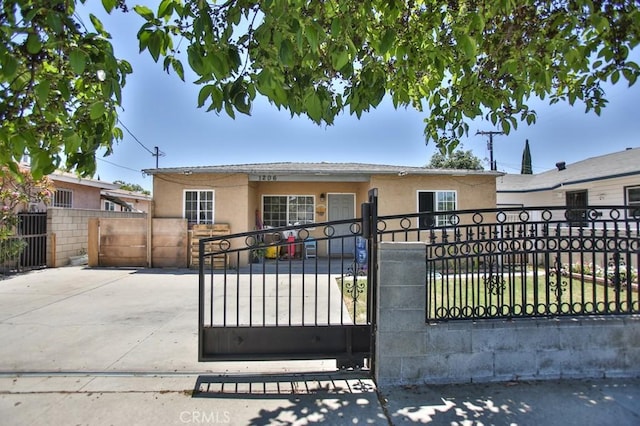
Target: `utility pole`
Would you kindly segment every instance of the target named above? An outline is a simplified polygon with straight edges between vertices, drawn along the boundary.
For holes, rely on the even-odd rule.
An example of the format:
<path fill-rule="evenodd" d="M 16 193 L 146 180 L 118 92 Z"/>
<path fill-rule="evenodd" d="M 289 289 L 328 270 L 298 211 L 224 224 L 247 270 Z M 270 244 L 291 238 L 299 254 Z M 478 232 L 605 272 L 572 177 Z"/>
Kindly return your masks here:
<path fill-rule="evenodd" d="M 155 157 L 156 157 L 156 169 L 159 168 L 159 158 L 160 156 L 164 156 L 166 155 L 164 152 L 160 151 L 158 146 L 155 146 L 154 149 L 155 152 L 151 154 Z"/>
<path fill-rule="evenodd" d="M 499 131 L 478 131 L 477 130 L 476 135 L 480 134 L 481 135 L 487 135 L 489 136 L 489 140 L 487 144 L 487 147 L 489 151 L 490 155 L 490 170 L 495 171 L 497 170 L 496 162 L 494 161 L 493 154 L 493 136 L 495 135 L 504 134 L 503 132 Z"/>

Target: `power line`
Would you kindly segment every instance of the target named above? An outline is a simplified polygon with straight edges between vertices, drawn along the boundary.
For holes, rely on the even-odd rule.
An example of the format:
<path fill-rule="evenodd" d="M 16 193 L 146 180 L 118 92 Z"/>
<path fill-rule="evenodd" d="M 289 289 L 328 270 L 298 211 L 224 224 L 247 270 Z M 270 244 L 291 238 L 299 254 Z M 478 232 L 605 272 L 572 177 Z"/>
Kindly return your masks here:
<path fill-rule="evenodd" d="M 120 165 L 106 160 L 101 158 L 97 158 L 97 160 L 98 160 L 120 168 L 136 172 L 140 172 L 142 170 L 136 169 L 135 169 Z"/>
<path fill-rule="evenodd" d="M 118 122 L 136 142 L 148 152 L 152 155 L 156 154 L 148 148 L 131 132 L 122 121 L 118 118 Z"/>

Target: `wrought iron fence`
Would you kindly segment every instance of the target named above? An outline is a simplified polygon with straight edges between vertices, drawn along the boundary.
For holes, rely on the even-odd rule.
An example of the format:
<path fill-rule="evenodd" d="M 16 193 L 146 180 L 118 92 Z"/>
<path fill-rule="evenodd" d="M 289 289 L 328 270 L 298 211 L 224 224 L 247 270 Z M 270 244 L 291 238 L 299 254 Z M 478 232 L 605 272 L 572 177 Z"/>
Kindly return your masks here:
<path fill-rule="evenodd" d="M 46 244 L 47 240 L 46 221 L 46 213 L 18 213 L 18 224 L 16 228 L 16 235 L 4 240 L 0 241 L 0 271 L 5 273 L 46 266 Z"/>
<path fill-rule="evenodd" d="M 421 241 L 426 243 L 426 321 L 466 319 L 596 315 L 640 313 L 639 301 L 638 268 L 640 262 L 639 213 L 624 206 L 597 206 L 577 211 L 560 207 L 544 207 L 467 210 L 367 217 L 363 208 L 362 219 L 347 220 L 257 231 L 202 241 L 203 262 L 201 277 L 209 276 L 208 292 L 202 311 L 206 313 L 203 324 L 266 326 L 299 324 L 322 325 L 333 320 L 337 323 L 369 323 L 375 312 L 368 306 L 359 306 L 376 289 L 370 286 L 375 268 L 375 250 L 367 252 L 367 262 L 358 261 L 356 245 L 360 236 L 371 237 L 368 241 Z M 275 300 L 270 300 L 278 314 L 272 318 L 273 325 L 264 316 L 266 302 L 255 298 L 256 294 L 268 294 L 263 289 L 252 295 L 253 305 L 247 312 L 254 312 L 245 318 L 238 310 L 242 291 L 263 286 L 270 280 L 290 283 L 301 276 L 303 293 L 312 292 L 315 298 L 296 300 L 298 307 L 293 306 L 295 286 L 274 287 Z M 333 317 L 326 306 L 313 305 L 320 287 L 324 293 L 339 293 L 347 309 Z M 222 292 L 226 303 L 219 311 L 218 318 L 213 314 L 214 292 Z M 304 241 L 314 240 L 314 257 L 304 256 Z M 242 290 L 239 275 L 251 276 L 251 285 Z M 298 237 L 292 242 L 284 235 L 294 230 Z M 319 285 L 326 277 L 332 277 L 330 287 Z M 305 314 L 296 319 L 291 311 L 302 310 Z M 215 285 L 219 279 L 225 284 Z"/>
<path fill-rule="evenodd" d="M 639 313 L 638 265 L 640 261 L 639 212 L 618 206 L 603 206 L 583 209 L 578 216 L 574 210 L 558 207 L 516 208 L 477 210 L 379 217 L 378 225 L 379 239 L 394 241 L 426 241 L 427 288 L 426 321 L 465 319 L 567 316 Z M 446 226 L 433 226 L 439 223 Z"/>
<path fill-rule="evenodd" d="M 363 317 L 361 304 L 366 299 L 366 256 L 358 258 L 358 247 L 361 230 L 361 219 L 273 228 L 211 238 L 201 239 L 201 279 L 207 278 L 206 288 L 208 295 L 203 299 L 206 316 L 203 324 L 226 326 L 264 326 L 350 324 L 366 323 L 366 308 Z M 214 308 L 215 300 L 222 300 L 224 306 Z M 327 302 L 335 299 L 341 303 L 335 304 Z M 244 299 L 248 304 L 247 308 L 241 305 Z M 204 281 L 200 291 L 205 291 Z"/>

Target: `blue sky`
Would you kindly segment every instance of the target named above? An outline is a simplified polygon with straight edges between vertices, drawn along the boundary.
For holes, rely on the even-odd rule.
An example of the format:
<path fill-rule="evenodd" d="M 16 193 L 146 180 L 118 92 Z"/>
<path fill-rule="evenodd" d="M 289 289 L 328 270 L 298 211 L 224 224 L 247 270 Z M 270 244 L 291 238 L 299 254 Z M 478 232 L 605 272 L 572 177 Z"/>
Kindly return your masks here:
<path fill-rule="evenodd" d="M 132 64 L 134 71 L 129 77 L 123 92 L 123 109 L 120 113 L 120 119 L 142 144 L 152 151 L 156 145 L 165 155 L 159 158 L 159 167 L 171 167 L 287 161 L 312 162 L 356 162 L 418 166 L 426 165 L 437 148 L 432 142 L 426 145 L 423 133 L 425 114 L 409 109 L 395 110 L 387 99 L 375 110 L 359 119 L 346 113 L 337 118 L 333 126 L 317 126 L 304 116 L 291 118 L 288 112 L 278 110 L 263 99 L 256 99 L 251 116 L 237 115 L 236 120 L 197 108 L 198 87 L 193 84 L 185 62 L 186 82 L 164 72 L 160 64 L 155 64 L 148 53 L 139 54 L 136 33 L 143 21 L 135 12 L 106 14 L 95 0 L 90 7 L 112 35 L 116 56 L 126 59 Z M 615 86 L 606 87 L 609 104 L 599 117 L 592 113 L 585 114 L 583 104 L 571 107 L 567 104 L 549 106 L 545 101 L 535 101 L 531 104 L 538 113 L 537 123 L 531 126 L 522 123 L 507 136 L 501 135 L 494 137 L 494 157 L 499 171 L 519 174 L 524 140 L 529 139 L 534 173 L 552 169 L 558 160 L 570 163 L 591 157 L 640 146 L 640 82 L 629 89 L 625 81 Z M 152 189 L 152 178 L 142 174 L 141 170 L 155 167 L 156 159 L 125 131 L 125 138 L 114 146 L 114 154 L 108 157 L 99 156 L 97 176 L 106 181 L 121 180 Z M 479 130 L 497 130 L 488 122 L 478 121 L 471 124 L 469 136 L 463 139 L 463 149 L 471 149 L 480 159 L 488 159 L 487 137 L 474 134 Z M 83 18 L 84 23 L 90 27 L 89 18 Z M 133 7 L 136 1 L 129 1 L 129 8 Z"/>

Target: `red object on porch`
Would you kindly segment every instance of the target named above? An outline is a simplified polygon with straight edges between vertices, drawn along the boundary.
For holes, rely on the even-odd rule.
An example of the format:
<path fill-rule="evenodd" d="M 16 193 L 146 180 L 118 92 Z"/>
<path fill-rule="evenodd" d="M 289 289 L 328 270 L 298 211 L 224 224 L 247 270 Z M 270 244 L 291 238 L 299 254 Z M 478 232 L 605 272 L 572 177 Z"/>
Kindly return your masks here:
<path fill-rule="evenodd" d="M 295 246 L 294 241 L 295 243 L 295 237 L 292 235 L 291 235 L 287 237 L 288 246 L 287 247 L 288 256 L 289 258 L 293 258 L 295 254 Z"/>

